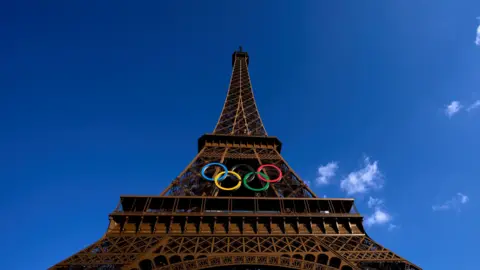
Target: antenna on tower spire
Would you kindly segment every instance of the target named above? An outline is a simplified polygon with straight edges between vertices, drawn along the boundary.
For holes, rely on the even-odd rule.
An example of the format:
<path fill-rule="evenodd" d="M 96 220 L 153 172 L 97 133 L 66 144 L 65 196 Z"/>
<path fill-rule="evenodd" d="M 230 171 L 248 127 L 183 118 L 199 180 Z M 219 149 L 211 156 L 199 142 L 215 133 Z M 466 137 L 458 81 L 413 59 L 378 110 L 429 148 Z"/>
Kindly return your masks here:
<path fill-rule="evenodd" d="M 242 46 L 239 46 L 239 52 L 243 52 Z"/>

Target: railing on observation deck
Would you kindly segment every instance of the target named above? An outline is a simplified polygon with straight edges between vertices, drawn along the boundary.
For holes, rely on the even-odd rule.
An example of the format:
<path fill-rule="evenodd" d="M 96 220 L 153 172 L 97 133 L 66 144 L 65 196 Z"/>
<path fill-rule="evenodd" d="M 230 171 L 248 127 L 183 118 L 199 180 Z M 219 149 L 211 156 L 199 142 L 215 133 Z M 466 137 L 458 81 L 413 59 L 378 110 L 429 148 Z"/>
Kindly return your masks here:
<path fill-rule="evenodd" d="M 191 196 L 177 197 L 145 196 L 122 196 L 120 202 L 115 210 L 112 214 L 116 215 L 120 214 L 163 215 L 221 215 L 225 214 L 230 215 L 242 215 L 246 214 L 265 215 L 274 215 L 317 216 L 321 215 L 350 216 L 360 216 L 352 199 L 309 198 L 264 198 L 260 197 L 256 198 L 236 197 L 195 197 Z"/>

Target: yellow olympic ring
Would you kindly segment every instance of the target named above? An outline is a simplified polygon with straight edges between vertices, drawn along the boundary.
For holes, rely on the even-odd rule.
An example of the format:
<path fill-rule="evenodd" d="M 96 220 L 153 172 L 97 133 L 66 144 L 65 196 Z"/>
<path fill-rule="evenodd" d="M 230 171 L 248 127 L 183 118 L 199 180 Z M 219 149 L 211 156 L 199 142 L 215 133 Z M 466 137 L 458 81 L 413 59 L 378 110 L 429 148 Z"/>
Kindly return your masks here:
<path fill-rule="evenodd" d="M 224 173 L 225 175 L 225 171 L 221 171 L 223 172 L 218 173 L 214 178 L 215 185 L 220 189 L 226 191 L 232 191 L 236 190 L 240 188 L 242 184 L 242 180 L 240 175 L 237 173 L 233 171 L 228 171 L 227 174 L 231 174 L 232 175 L 236 178 L 238 179 L 238 184 L 235 186 L 231 188 L 225 188 L 220 185 L 218 180 Z"/>

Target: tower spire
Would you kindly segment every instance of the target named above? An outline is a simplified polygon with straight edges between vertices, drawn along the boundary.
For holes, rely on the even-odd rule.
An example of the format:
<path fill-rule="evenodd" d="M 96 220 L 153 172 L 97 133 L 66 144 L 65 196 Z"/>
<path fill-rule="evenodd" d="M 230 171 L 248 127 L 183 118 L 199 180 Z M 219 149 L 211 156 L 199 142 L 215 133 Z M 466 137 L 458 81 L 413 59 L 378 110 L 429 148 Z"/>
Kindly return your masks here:
<path fill-rule="evenodd" d="M 268 136 L 257 108 L 252 88 L 248 69 L 249 59 L 248 53 L 243 51 L 242 45 L 239 49 L 232 54 L 232 63 L 233 67 L 227 96 L 221 114 L 214 131 L 213 134 L 234 135 Z"/>

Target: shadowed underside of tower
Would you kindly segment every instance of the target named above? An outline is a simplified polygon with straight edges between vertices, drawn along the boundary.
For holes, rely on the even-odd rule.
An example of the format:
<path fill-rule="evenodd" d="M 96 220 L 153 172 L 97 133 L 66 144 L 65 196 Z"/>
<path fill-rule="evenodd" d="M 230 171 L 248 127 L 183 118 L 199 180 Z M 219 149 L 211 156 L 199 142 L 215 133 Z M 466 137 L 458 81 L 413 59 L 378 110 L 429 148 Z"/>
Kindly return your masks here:
<path fill-rule="evenodd" d="M 232 54 L 233 69 L 227 96 L 220 117 L 213 133 L 201 136 L 198 141 L 198 153 L 191 162 L 159 196 L 121 196 L 118 206 L 109 216 L 109 226 L 104 236 L 95 243 L 49 269 L 119 269 L 136 270 L 169 269 L 332 269 L 350 270 L 355 269 L 384 270 L 403 269 L 420 270 L 420 268 L 373 241 L 366 233 L 362 224 L 363 218 L 356 210 L 353 199 L 318 198 L 291 168 L 281 156 L 282 145 L 278 138 L 267 135 L 254 98 L 248 71 L 249 55 L 240 49 Z"/>

